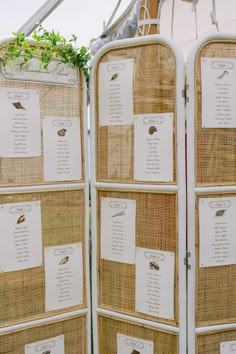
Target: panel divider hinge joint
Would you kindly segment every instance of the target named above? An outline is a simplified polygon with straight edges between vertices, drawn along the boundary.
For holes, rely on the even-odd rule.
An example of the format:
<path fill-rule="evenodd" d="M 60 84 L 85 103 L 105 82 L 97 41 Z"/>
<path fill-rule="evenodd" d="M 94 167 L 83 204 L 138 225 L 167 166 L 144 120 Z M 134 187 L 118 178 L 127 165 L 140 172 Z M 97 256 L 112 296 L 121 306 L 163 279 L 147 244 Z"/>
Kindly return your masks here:
<path fill-rule="evenodd" d="M 189 103 L 189 101 L 188 92 L 187 92 L 189 88 L 189 86 L 187 83 L 182 91 L 182 96 L 185 100 L 185 104 L 188 103 Z"/>
<path fill-rule="evenodd" d="M 189 259 L 191 256 L 191 252 L 186 252 L 186 257 L 184 259 L 184 265 L 186 265 L 187 270 L 191 270 L 191 266 L 189 260 Z"/>

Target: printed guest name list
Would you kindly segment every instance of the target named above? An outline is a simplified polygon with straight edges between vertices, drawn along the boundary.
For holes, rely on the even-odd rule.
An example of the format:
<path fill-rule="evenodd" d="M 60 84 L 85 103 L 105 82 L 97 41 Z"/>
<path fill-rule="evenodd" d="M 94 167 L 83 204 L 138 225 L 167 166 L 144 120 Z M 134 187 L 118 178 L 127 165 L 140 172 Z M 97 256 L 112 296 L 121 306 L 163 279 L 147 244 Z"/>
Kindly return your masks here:
<path fill-rule="evenodd" d="M 71 244 L 45 248 L 45 286 L 46 310 L 49 311 L 60 309 L 82 304 L 83 300 L 83 270 L 82 247 L 82 243 L 77 244 Z"/>
<path fill-rule="evenodd" d="M 7 89 L 1 88 L 0 93 L 1 119 L 0 140 L 0 157 L 11 158 L 34 157 L 41 155 L 41 140 L 40 117 L 39 95 L 37 91 L 31 90 Z"/>
<path fill-rule="evenodd" d="M 202 128 L 236 128 L 236 60 L 229 58 L 205 58 L 207 57 L 201 59 L 201 69 L 202 91 Z"/>
<path fill-rule="evenodd" d="M 81 148 L 80 125 L 80 119 L 75 117 L 74 118 L 64 117 L 45 117 L 43 121 L 44 151 L 44 177 L 46 181 L 59 181 L 80 180 L 82 175 Z"/>
<path fill-rule="evenodd" d="M 127 199 L 109 198 L 102 198 L 101 201 L 101 257 L 108 260 L 125 263 L 134 264 L 135 262 L 135 228 L 136 206 L 136 201 Z"/>
<path fill-rule="evenodd" d="M 140 181 L 171 182 L 173 181 L 173 113 L 165 113 L 159 114 L 136 115 L 134 127 L 135 128 L 134 141 L 134 176 L 135 180 Z"/>
<path fill-rule="evenodd" d="M 41 208 L 40 201 L 34 201 L 36 202 L 13 203 L 0 205 L 0 222 L 1 226 L 0 245 L 0 267 L 1 271 L 7 272 L 21 270 L 36 267 L 42 265 L 42 238 L 41 215 Z"/>
<path fill-rule="evenodd" d="M 236 231 L 235 217 L 236 213 L 236 197 L 225 197 L 223 198 L 200 198 L 199 201 L 200 247 L 200 266 L 203 267 L 218 266 L 232 264 L 236 264 L 236 241 L 235 237 Z"/>
<path fill-rule="evenodd" d="M 175 256 L 173 252 L 148 249 L 138 248 L 136 250 L 136 311 L 142 313 L 157 317 L 169 319 L 174 319 L 174 274 Z"/>
<path fill-rule="evenodd" d="M 99 123 L 101 126 L 118 125 L 129 125 L 133 123 L 133 79 L 134 59 L 128 59 L 103 63 L 99 64 Z"/>

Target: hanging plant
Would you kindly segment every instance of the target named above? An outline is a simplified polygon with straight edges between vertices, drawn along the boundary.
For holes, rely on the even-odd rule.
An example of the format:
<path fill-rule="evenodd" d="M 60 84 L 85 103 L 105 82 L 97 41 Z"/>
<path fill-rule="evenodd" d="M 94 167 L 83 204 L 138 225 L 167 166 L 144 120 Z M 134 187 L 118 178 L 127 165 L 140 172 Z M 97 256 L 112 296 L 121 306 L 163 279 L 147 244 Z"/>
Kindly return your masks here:
<path fill-rule="evenodd" d="M 67 40 L 58 32 L 46 30 L 40 25 L 31 38 L 40 45 L 38 46 L 33 46 L 27 39 L 25 33 L 13 33 L 13 42 L 7 46 L 4 56 L 1 60 L 4 65 L 8 64 L 13 60 L 17 58 L 21 59 L 19 65 L 23 68 L 33 57 L 38 57 L 41 64 L 46 71 L 51 61 L 56 58 L 60 62 L 66 64 L 73 64 L 83 71 L 88 83 L 89 75 L 89 68 L 88 63 L 90 56 L 87 48 L 83 46 L 79 48 L 76 47 L 77 36 L 73 35 L 71 39 Z"/>

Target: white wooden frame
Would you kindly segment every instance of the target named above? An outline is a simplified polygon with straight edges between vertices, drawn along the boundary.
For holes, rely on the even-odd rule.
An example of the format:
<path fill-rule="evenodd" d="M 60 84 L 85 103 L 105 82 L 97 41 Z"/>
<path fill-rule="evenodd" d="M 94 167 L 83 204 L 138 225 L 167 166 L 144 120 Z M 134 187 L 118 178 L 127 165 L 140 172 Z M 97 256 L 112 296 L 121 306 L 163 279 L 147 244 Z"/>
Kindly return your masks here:
<path fill-rule="evenodd" d="M 189 354 L 195 354 L 195 340 L 196 334 L 209 333 L 213 331 L 232 329 L 236 329 L 236 324 L 229 324 L 195 328 L 195 321 L 195 259 L 195 198 L 196 194 L 213 193 L 223 193 L 236 192 L 236 186 L 212 187 L 196 187 L 195 178 L 195 136 L 194 132 L 195 126 L 195 93 L 194 86 L 195 82 L 194 78 L 195 70 L 195 60 L 198 52 L 203 45 L 212 40 L 236 40 L 236 35 L 220 33 L 213 33 L 215 34 L 208 35 L 198 40 L 192 48 L 187 59 L 187 141 L 187 164 L 188 168 L 187 175 L 188 184 L 187 193 L 188 198 L 187 207 L 188 213 L 187 232 L 188 236 L 189 266 L 187 281 L 188 294 L 187 292 L 188 306 L 187 310 L 188 316 L 188 342 Z"/>
<path fill-rule="evenodd" d="M 139 38 L 122 40 L 107 44 L 97 53 L 93 61 L 90 84 L 91 100 L 91 181 L 92 203 L 92 233 L 93 237 L 92 274 L 93 314 L 93 332 L 94 354 L 98 354 L 98 333 L 97 314 L 105 314 L 114 318 L 118 318 L 140 324 L 149 326 L 153 328 L 179 334 L 179 354 L 186 354 L 186 267 L 184 262 L 186 253 L 186 204 L 185 200 L 186 196 L 185 185 L 185 120 L 184 99 L 185 71 L 183 59 L 181 54 L 172 41 L 165 37 L 160 35 L 153 35 Z M 96 148 L 95 144 L 96 140 L 95 111 L 95 76 L 96 64 L 105 53 L 112 49 L 142 44 L 144 43 L 162 43 L 168 45 L 174 53 L 176 60 L 176 73 L 177 77 L 176 82 L 177 122 L 177 175 L 178 185 L 156 185 L 109 183 L 96 182 Z M 179 242 L 178 247 L 179 251 L 178 255 L 179 263 L 179 328 L 172 326 L 166 325 L 112 312 L 113 311 L 104 310 L 98 307 L 97 300 L 98 295 L 97 288 L 97 242 L 96 238 L 97 232 L 97 202 L 96 198 L 97 190 L 103 188 L 125 190 L 145 190 L 173 192 L 174 191 L 178 193 L 178 207 L 179 217 L 178 228 Z"/>
<path fill-rule="evenodd" d="M 80 189 L 84 190 L 85 198 L 85 245 L 86 263 L 85 267 L 86 279 L 86 286 L 87 292 L 86 297 L 87 303 L 87 307 L 83 309 L 74 311 L 69 311 L 62 314 L 40 319 L 0 328 L 0 334 L 8 333 L 14 331 L 28 328 L 33 326 L 46 324 L 50 322 L 71 318 L 75 316 L 79 316 L 86 315 L 87 319 L 87 353 L 91 354 L 91 313 L 90 280 L 90 265 L 89 254 L 90 250 L 89 239 L 89 188 L 88 157 L 88 128 L 87 120 L 88 122 L 87 109 L 87 94 L 85 77 L 83 75 L 83 85 L 84 89 L 83 102 L 81 102 L 84 120 L 83 125 L 84 157 L 85 161 L 85 182 L 79 183 L 52 184 L 44 185 L 31 186 L 9 187 L 0 187 L 0 194 L 32 192 L 37 191 L 37 192 L 54 191 L 67 190 Z M 8 38 L 0 41 L 0 46 L 12 40 L 12 38 Z M 32 40 L 30 43 L 34 43 Z"/>

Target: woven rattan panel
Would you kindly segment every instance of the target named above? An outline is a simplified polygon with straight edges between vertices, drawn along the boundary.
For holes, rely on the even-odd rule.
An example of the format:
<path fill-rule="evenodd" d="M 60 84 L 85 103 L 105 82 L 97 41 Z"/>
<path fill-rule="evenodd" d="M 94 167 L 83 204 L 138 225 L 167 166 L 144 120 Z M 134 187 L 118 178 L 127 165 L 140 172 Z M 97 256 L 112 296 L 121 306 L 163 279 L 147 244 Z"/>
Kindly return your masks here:
<path fill-rule="evenodd" d="M 201 57 L 220 58 L 235 58 L 236 54 L 236 41 L 221 41 L 217 40 L 208 43 L 200 50 L 196 58 L 195 67 L 195 137 L 196 167 L 196 181 L 197 185 L 232 185 L 236 184 L 236 129 L 230 128 L 202 128 L 202 106 L 201 71 Z"/>
<path fill-rule="evenodd" d="M 171 49 L 164 44 L 160 43 L 144 43 L 137 45 L 132 45 L 128 47 L 113 49 L 108 52 L 101 58 L 100 63 L 105 62 L 130 58 L 134 58 L 134 82 L 133 86 L 134 114 L 162 113 L 169 112 L 173 112 L 174 116 L 174 135 L 173 139 L 174 147 L 173 158 L 174 162 L 173 181 L 176 182 L 176 70 L 175 57 Z M 133 163 L 134 159 L 134 130 L 133 125 L 125 126 L 99 126 L 99 119 L 98 115 L 99 109 L 99 98 L 98 85 L 99 75 L 97 66 L 96 85 L 96 95 L 95 99 L 97 116 L 96 117 L 96 152 L 97 180 L 100 181 L 132 183 L 136 183 L 134 179 Z"/>
<path fill-rule="evenodd" d="M 196 225 L 196 325 L 201 326 L 232 322 L 236 322 L 236 304 L 235 300 L 236 296 L 236 284 L 235 280 L 236 276 L 236 265 L 230 265 L 210 267 L 199 267 L 199 210 L 197 210 Z M 216 194 L 212 195 L 204 195 L 204 198 L 207 198 L 236 196 L 231 194 Z M 196 207 L 198 206 L 198 200 L 201 196 L 197 196 Z"/>
<path fill-rule="evenodd" d="M 33 327 L 23 330 L 3 335 L 0 335 L 0 354 L 25 354 L 25 345 L 37 342 L 64 335 L 64 352 L 70 354 L 84 354 L 88 353 L 87 346 L 87 321 L 86 316 L 82 316 L 74 318 L 56 322 L 49 324 L 45 324 L 41 326 Z"/>
<path fill-rule="evenodd" d="M 19 81 L 6 81 L 1 74 L 0 77 L 0 88 L 31 89 L 39 91 L 40 101 L 40 107 L 41 123 L 45 116 L 58 117 L 80 117 L 81 131 L 83 133 L 83 100 L 84 90 L 83 85 L 78 83 L 75 87 L 42 83 L 34 83 Z M 0 158 L 0 186 L 31 185 L 50 183 L 44 181 L 43 170 L 43 143 L 42 146 L 41 157 L 15 158 Z M 84 161 L 84 147 L 83 134 L 81 134 L 82 150 L 82 161 Z M 81 181 L 84 181 L 84 165 L 82 171 L 83 171 Z M 42 129 L 41 131 L 41 144 L 42 140 Z M 0 48 L 0 53 L 4 47 Z M 80 77 L 80 82 L 82 82 L 82 77 Z"/>
<path fill-rule="evenodd" d="M 231 331 L 217 332 L 209 333 L 211 334 L 198 335 L 196 338 L 196 354 L 221 354 L 220 347 L 220 342 L 236 341 L 236 331 Z"/>
<path fill-rule="evenodd" d="M 41 200 L 42 234 L 43 247 L 62 245 L 74 243 L 83 242 L 83 249 L 85 249 L 84 217 L 85 213 L 84 206 L 84 190 L 70 190 L 66 191 L 60 191 L 5 195 L 0 195 L 0 204 L 8 203 L 27 202 Z M 10 324 L 20 321 L 25 321 L 32 317 L 40 318 L 40 317 L 52 315 L 52 312 L 45 313 L 45 291 L 44 266 L 24 270 L 2 273 L 0 275 L 0 326 L 4 326 Z M 86 307 L 86 292 L 85 273 L 84 275 L 84 303 L 81 307 Z M 86 257 L 83 251 L 84 270 Z M 58 313 L 58 311 L 53 311 L 53 314 Z"/>
<path fill-rule="evenodd" d="M 161 354 L 178 354 L 178 336 L 172 333 L 163 332 L 139 325 L 132 323 L 109 318 L 101 316 L 100 315 L 98 320 L 99 340 L 99 354 L 104 354 L 117 353 L 117 333 L 140 339 L 152 341 L 154 344 L 154 353 L 156 354 L 160 353 Z"/>
<path fill-rule="evenodd" d="M 98 220 L 100 220 L 100 201 L 102 197 L 113 198 L 119 198 L 136 200 L 136 247 L 175 252 L 177 255 L 177 198 L 176 194 L 170 194 L 146 192 L 130 192 L 108 191 L 98 191 Z M 100 258 L 100 254 L 98 254 L 98 266 L 99 306 L 111 310 L 160 322 L 165 322 L 173 324 L 178 324 L 178 312 L 177 308 L 178 298 L 178 274 L 177 257 L 176 255 L 175 276 L 175 292 L 174 321 L 170 321 L 139 313 L 135 311 L 135 265 L 116 262 Z M 98 235 L 98 245 L 100 245 L 100 235 Z"/>

